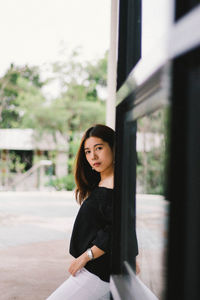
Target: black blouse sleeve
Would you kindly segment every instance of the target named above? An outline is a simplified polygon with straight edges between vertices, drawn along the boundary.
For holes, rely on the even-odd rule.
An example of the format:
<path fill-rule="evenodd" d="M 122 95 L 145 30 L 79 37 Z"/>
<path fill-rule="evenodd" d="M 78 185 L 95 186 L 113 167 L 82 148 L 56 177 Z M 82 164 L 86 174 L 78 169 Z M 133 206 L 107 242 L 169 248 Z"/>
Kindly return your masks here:
<path fill-rule="evenodd" d="M 92 244 L 97 246 L 99 248 L 105 252 L 109 252 L 110 251 L 111 243 L 112 225 L 113 209 L 113 205 L 112 198 L 113 194 L 108 191 L 105 191 L 108 193 L 103 194 L 99 202 L 99 208 L 98 206 L 100 216 L 102 221 L 102 226 L 98 231 L 95 238 L 92 242 Z"/>

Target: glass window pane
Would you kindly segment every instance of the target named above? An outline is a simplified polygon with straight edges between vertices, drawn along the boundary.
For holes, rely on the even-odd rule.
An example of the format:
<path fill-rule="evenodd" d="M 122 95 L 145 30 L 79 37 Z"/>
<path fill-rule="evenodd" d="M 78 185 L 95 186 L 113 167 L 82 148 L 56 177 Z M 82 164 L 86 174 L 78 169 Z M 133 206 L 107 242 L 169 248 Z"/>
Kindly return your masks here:
<path fill-rule="evenodd" d="M 137 258 L 141 271 L 139 276 L 143 283 L 147 285 L 160 300 L 164 298 L 165 287 L 166 269 L 167 236 L 168 230 L 169 203 L 167 200 L 167 186 L 166 184 L 168 159 L 169 127 L 169 109 L 165 108 L 153 113 L 138 120 L 137 143 L 137 153 L 138 157 L 137 170 L 136 199 L 136 212 L 137 210 L 136 227 L 139 250 L 139 254 Z"/>

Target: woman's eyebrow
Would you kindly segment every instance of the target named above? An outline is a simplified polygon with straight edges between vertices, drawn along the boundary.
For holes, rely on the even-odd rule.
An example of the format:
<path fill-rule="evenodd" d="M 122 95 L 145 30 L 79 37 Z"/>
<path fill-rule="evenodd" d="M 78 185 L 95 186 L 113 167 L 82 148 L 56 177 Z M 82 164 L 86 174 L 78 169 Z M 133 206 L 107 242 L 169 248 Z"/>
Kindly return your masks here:
<path fill-rule="evenodd" d="M 99 146 L 100 145 L 104 145 L 100 143 L 99 144 L 95 144 L 93 147 Z M 84 149 L 84 150 L 91 149 L 87 147 L 85 148 Z"/>

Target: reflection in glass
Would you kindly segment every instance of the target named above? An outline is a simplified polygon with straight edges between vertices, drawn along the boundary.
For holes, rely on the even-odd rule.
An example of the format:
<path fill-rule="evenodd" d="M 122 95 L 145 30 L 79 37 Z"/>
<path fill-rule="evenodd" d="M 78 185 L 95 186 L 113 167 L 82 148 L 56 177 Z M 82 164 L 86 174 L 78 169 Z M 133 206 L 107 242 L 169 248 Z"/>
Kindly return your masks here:
<path fill-rule="evenodd" d="M 148 286 L 159 299 L 164 299 L 165 286 L 166 270 L 165 262 L 166 258 L 167 237 L 168 225 L 168 218 L 169 204 L 167 200 L 167 191 L 166 180 L 168 156 L 168 139 L 169 135 L 167 131 L 169 128 L 169 109 L 165 108 L 166 109 L 159 110 L 138 120 L 137 143 L 137 154 L 138 158 L 137 167 L 137 175 L 136 200 L 137 218 L 136 225 L 139 248 L 138 260 L 141 271 L 139 275 L 140 279 Z"/>

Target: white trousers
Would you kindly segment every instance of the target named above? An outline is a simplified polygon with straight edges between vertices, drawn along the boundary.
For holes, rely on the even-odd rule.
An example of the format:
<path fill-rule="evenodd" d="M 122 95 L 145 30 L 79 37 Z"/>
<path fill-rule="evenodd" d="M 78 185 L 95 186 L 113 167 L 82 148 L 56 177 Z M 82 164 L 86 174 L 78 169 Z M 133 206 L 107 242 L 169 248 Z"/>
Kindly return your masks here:
<path fill-rule="evenodd" d="M 97 276 L 93 274 L 83 267 L 81 270 L 77 272 L 75 276 L 71 276 L 60 286 L 45 300 L 109 300 L 110 298 L 109 287 L 109 283 L 102 280 Z"/>

